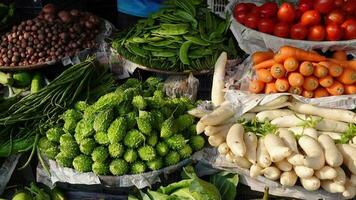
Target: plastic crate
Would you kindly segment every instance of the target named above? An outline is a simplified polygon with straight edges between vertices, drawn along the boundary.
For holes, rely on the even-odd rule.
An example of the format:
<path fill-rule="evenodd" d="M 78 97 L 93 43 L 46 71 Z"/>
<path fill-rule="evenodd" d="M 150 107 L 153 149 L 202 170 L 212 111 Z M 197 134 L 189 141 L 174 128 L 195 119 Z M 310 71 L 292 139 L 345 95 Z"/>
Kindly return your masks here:
<path fill-rule="evenodd" d="M 230 2 L 227 0 L 207 0 L 207 3 L 209 7 L 212 11 L 214 13 L 222 17 L 226 16 L 225 15 L 225 8 L 228 4 Z"/>

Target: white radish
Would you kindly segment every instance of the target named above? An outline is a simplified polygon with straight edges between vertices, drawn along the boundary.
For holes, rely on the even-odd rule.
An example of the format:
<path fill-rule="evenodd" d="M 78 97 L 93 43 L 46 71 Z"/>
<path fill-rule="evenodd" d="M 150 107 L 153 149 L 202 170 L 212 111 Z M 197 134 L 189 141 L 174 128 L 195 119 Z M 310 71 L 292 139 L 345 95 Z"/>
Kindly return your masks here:
<path fill-rule="evenodd" d="M 322 117 L 326 119 L 329 119 L 351 123 L 356 123 L 356 114 L 352 111 L 341 109 L 335 109 L 319 107 L 309 104 L 305 104 L 297 102 L 294 102 L 288 107 L 292 110 L 296 112 L 305 114 L 314 115 Z"/>
<path fill-rule="evenodd" d="M 224 102 L 225 98 L 224 97 L 224 92 L 223 90 L 225 86 L 224 77 L 225 79 L 225 69 L 227 62 L 227 54 L 226 52 L 222 52 L 217 60 L 215 64 L 214 71 L 212 87 L 211 96 L 212 103 L 216 106 L 217 106 Z"/>
<path fill-rule="evenodd" d="M 303 126 L 305 125 L 307 121 L 314 121 L 319 120 L 322 118 L 315 116 L 310 116 L 302 114 L 291 114 L 293 115 L 289 115 L 276 118 L 275 119 L 271 121 L 271 124 L 281 128 L 286 128 L 298 126 Z"/>
<path fill-rule="evenodd" d="M 290 104 L 289 102 L 285 102 L 274 106 L 263 106 L 265 105 L 257 106 L 255 107 L 248 111 L 251 112 L 260 112 L 266 110 L 273 110 L 283 108 L 289 106 Z"/>
<path fill-rule="evenodd" d="M 278 109 L 276 110 L 268 110 L 262 111 L 256 114 L 256 117 L 258 121 L 262 122 L 267 120 L 270 121 L 279 117 L 291 115 L 293 115 L 293 111 L 292 111 L 288 109 Z"/>
<path fill-rule="evenodd" d="M 228 153 L 231 154 L 233 160 L 233 164 L 234 163 L 238 166 L 245 169 L 249 169 L 250 168 L 252 164 L 244 157 L 237 156 L 235 155 L 231 152 Z"/>
<path fill-rule="evenodd" d="M 274 166 L 270 166 L 262 170 L 264 176 L 269 179 L 272 180 L 276 180 L 280 178 L 281 172 L 277 167 Z"/>
<path fill-rule="evenodd" d="M 212 136 L 209 136 L 208 139 L 209 144 L 214 147 L 218 147 L 218 146 L 226 141 L 227 133 L 227 131 L 223 131 L 221 132 L 216 134 Z"/>
<path fill-rule="evenodd" d="M 227 101 L 226 101 L 223 103 L 211 113 L 201 118 L 200 120 L 203 124 L 208 125 L 212 125 L 212 126 L 221 124 L 225 121 L 232 117 L 235 113 L 235 109 L 233 104 L 231 102 Z"/>
<path fill-rule="evenodd" d="M 234 162 L 234 158 L 231 152 L 228 152 L 225 156 L 226 160 L 231 163 L 233 163 Z"/>
<path fill-rule="evenodd" d="M 292 187 L 293 186 L 296 184 L 298 177 L 294 171 L 292 170 L 293 171 L 283 172 L 280 177 L 280 181 L 281 185 L 286 186 Z"/>
<path fill-rule="evenodd" d="M 350 180 L 352 184 L 352 185 L 356 187 L 356 175 L 352 174 L 350 178 Z"/>
<path fill-rule="evenodd" d="M 262 171 L 264 169 L 257 164 L 253 164 L 250 168 L 250 177 L 254 178 L 262 174 L 263 174 Z"/>
<path fill-rule="evenodd" d="M 291 164 L 286 160 L 284 158 L 284 160 L 277 162 L 275 162 L 276 167 L 282 171 L 285 172 L 291 171 L 293 168 L 292 164 Z"/>
<path fill-rule="evenodd" d="M 353 199 L 355 197 L 356 193 L 356 187 L 354 186 L 348 181 L 345 185 L 345 190 L 342 194 L 342 196 L 346 199 Z"/>
<path fill-rule="evenodd" d="M 352 140 L 352 143 L 355 144 L 356 144 L 356 136 L 354 136 Z"/>
<path fill-rule="evenodd" d="M 246 148 L 246 153 L 245 157 L 252 163 L 254 164 L 256 163 L 257 145 L 257 141 L 258 141 L 257 137 L 254 133 L 250 132 L 246 132 L 248 133 L 244 133 L 244 140 Z"/>
<path fill-rule="evenodd" d="M 329 166 L 325 166 L 320 169 L 315 171 L 315 176 L 320 179 L 323 180 L 331 180 L 336 178 L 338 174 L 336 170 L 333 168 Z"/>
<path fill-rule="evenodd" d="M 227 142 L 225 142 L 221 143 L 218 147 L 218 152 L 223 155 L 226 155 L 230 150 L 227 144 L 225 143 Z"/>
<path fill-rule="evenodd" d="M 319 131 L 319 133 L 318 131 L 319 135 L 326 135 L 330 136 L 333 140 L 340 140 L 342 136 L 342 133 L 331 132 L 327 132 Z"/>
<path fill-rule="evenodd" d="M 317 131 L 313 128 L 307 128 L 299 126 L 300 127 L 292 127 L 287 129 L 292 132 L 295 136 L 299 136 L 306 135 L 311 137 L 315 139 L 317 139 L 319 135 Z"/>
<path fill-rule="evenodd" d="M 319 179 L 314 176 L 313 176 L 309 178 L 300 178 L 300 181 L 302 185 L 306 190 L 310 191 L 314 191 L 319 189 L 321 184 Z"/>
<path fill-rule="evenodd" d="M 264 139 L 262 137 L 258 139 L 257 154 L 257 161 L 258 165 L 264 168 L 265 168 L 271 165 L 272 163 L 270 156 L 268 153 L 268 152 L 264 143 Z"/>
<path fill-rule="evenodd" d="M 281 138 L 285 145 L 291 149 L 294 153 L 299 153 L 296 139 L 292 132 L 287 129 L 283 128 L 279 128 L 277 131 L 278 136 Z"/>
<path fill-rule="evenodd" d="M 346 190 L 345 189 L 344 185 L 342 185 L 338 183 L 336 183 L 330 180 L 324 180 L 322 181 L 321 182 L 321 187 L 328 192 L 333 193 L 342 193 Z"/>
<path fill-rule="evenodd" d="M 261 106 L 269 106 L 269 107 L 273 106 L 277 106 L 283 103 L 287 102 L 287 101 L 289 98 L 290 97 L 286 95 L 282 95 L 275 99 L 266 103 L 265 104 L 263 99 L 260 103 Z"/>
<path fill-rule="evenodd" d="M 227 134 L 226 141 L 226 142 L 229 147 L 231 151 L 234 155 L 243 157 L 246 153 L 246 146 L 244 142 L 244 129 L 242 125 L 238 123 L 236 123 L 230 128 Z"/>
<path fill-rule="evenodd" d="M 327 135 L 321 135 L 318 137 L 318 141 L 324 150 L 325 158 L 326 163 L 332 167 L 337 167 L 342 165 L 343 161 L 343 156 L 336 146 L 335 143 L 331 137 Z"/>
<path fill-rule="evenodd" d="M 337 174 L 337 175 L 333 180 L 333 181 L 342 185 L 344 185 L 346 182 L 346 175 L 344 171 L 341 167 L 335 167 L 337 168 L 333 168 L 336 170 Z"/>
<path fill-rule="evenodd" d="M 343 156 L 343 162 L 348 168 L 351 172 L 352 174 L 356 174 L 356 148 L 351 145 L 347 144 L 337 144 L 338 149 L 339 149 Z"/>
<path fill-rule="evenodd" d="M 267 150 L 270 156 L 272 162 L 277 162 L 282 160 L 292 154 L 292 150 L 285 145 L 280 137 L 274 134 L 267 134 L 264 138 L 264 143 Z"/>
<path fill-rule="evenodd" d="M 288 158 L 287 156 L 287 161 L 294 166 L 300 166 L 304 165 L 305 156 L 301 154 L 297 153 L 292 153 L 292 156 L 291 154 Z"/>
<path fill-rule="evenodd" d="M 315 171 L 311 168 L 303 166 L 294 166 L 294 170 L 296 173 L 298 177 L 303 178 L 309 178 L 313 176 L 314 172 Z"/>
<path fill-rule="evenodd" d="M 321 169 L 325 164 L 325 158 L 323 150 L 321 146 L 317 140 L 309 136 L 304 135 L 300 137 L 300 139 L 298 141 L 299 145 L 303 150 L 306 154 L 307 156 L 305 157 L 304 164 L 306 166 L 316 170 Z"/>
<path fill-rule="evenodd" d="M 198 121 L 196 125 L 196 130 L 197 134 L 199 134 L 203 133 L 206 126 L 207 125 L 205 125 L 200 121 Z"/>
<path fill-rule="evenodd" d="M 321 121 L 316 124 L 315 128 L 320 131 L 333 132 L 341 132 L 341 133 L 346 131 L 347 129 L 348 131 L 348 124 L 344 122 L 337 121 L 328 119 L 322 119 Z"/>
<path fill-rule="evenodd" d="M 226 125 L 214 126 L 206 126 L 204 130 L 205 135 L 207 136 L 211 136 L 216 134 L 220 132 L 227 132 L 230 128 L 233 125 L 231 124 L 224 124 Z"/>
<path fill-rule="evenodd" d="M 194 108 L 188 111 L 188 115 L 189 114 L 195 117 L 200 118 L 204 117 L 204 116 L 209 114 L 213 111 L 211 110 L 209 110 L 201 109 L 197 107 L 198 108 Z"/>

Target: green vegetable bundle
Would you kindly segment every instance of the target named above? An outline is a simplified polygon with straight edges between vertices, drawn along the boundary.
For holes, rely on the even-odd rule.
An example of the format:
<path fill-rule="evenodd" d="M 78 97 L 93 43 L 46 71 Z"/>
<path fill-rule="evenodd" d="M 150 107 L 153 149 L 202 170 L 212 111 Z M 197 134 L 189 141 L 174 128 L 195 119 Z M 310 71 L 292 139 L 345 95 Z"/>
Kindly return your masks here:
<path fill-rule="evenodd" d="M 62 116 L 62 121 L 47 131 L 46 136 L 39 140 L 39 149 L 48 157 L 55 160 L 61 167 L 72 167 L 79 172 L 87 172 L 92 171 L 98 175 L 113 175 L 136 174 L 151 170 L 157 170 L 164 167 L 176 164 L 182 160 L 189 158 L 192 153 L 203 148 L 205 144 L 204 137 L 196 135 L 195 119 L 186 113 L 187 110 L 193 108 L 194 104 L 187 98 L 167 98 L 162 90 L 164 84 L 152 76 L 142 83 L 136 79 L 129 79 L 115 90 L 102 96 L 95 102 L 91 104 L 81 101 L 76 103 L 73 109 L 67 110 Z"/>
<path fill-rule="evenodd" d="M 137 25 L 126 32 L 120 34 L 113 42 L 112 46 L 119 54 L 127 59 L 147 67 L 168 71 L 199 71 L 213 68 L 216 60 L 222 51 L 227 51 L 232 56 L 236 56 L 236 49 L 232 38 L 228 39 L 227 32 L 229 28 L 230 22 L 229 18 L 224 20 L 213 14 L 201 0 L 168 0 L 162 9 L 145 20 L 139 21 Z"/>

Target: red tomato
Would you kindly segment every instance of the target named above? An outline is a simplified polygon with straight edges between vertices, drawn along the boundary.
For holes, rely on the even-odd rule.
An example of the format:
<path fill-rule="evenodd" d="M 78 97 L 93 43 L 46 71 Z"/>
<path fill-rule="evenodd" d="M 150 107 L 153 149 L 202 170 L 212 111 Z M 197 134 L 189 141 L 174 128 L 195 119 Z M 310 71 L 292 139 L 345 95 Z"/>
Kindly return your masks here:
<path fill-rule="evenodd" d="M 287 23 L 279 22 L 281 23 L 277 23 L 274 27 L 274 35 L 280 37 L 286 38 L 289 37 L 290 28 L 288 24 Z"/>
<path fill-rule="evenodd" d="M 265 19 L 261 19 L 258 24 L 258 30 L 265 33 L 272 34 L 274 31 L 274 24 L 273 20 L 268 18 L 263 18 Z"/>
<path fill-rule="evenodd" d="M 325 30 L 323 26 L 321 25 L 316 25 L 314 26 L 313 26 L 309 29 L 308 40 L 315 41 L 320 41 L 324 40 L 325 36 Z"/>
<path fill-rule="evenodd" d="M 245 25 L 250 28 L 253 29 L 257 29 L 259 20 L 259 16 L 257 14 L 251 13 L 249 14 L 248 14 L 245 21 Z"/>
<path fill-rule="evenodd" d="M 344 32 L 344 38 L 347 40 L 356 39 L 356 20 L 354 19 L 349 19 L 345 21 L 341 26 Z"/>
<path fill-rule="evenodd" d="M 303 13 L 298 7 L 296 10 L 295 8 L 295 21 L 298 22 L 299 22 L 300 19 Z"/>
<path fill-rule="evenodd" d="M 315 0 L 314 3 L 314 9 L 320 12 L 321 13 L 326 14 L 332 11 L 335 7 L 334 0 Z"/>
<path fill-rule="evenodd" d="M 234 8 L 234 13 L 247 12 L 251 11 L 250 10 L 250 8 L 248 4 L 246 3 L 238 3 L 240 4 L 236 4 L 236 6 Z"/>
<path fill-rule="evenodd" d="M 239 12 L 241 13 L 234 14 L 235 19 L 239 22 L 243 24 L 245 24 L 246 18 L 247 18 L 247 14 L 244 12 Z"/>
<path fill-rule="evenodd" d="M 305 39 L 308 33 L 308 31 L 306 27 L 300 24 L 296 24 L 292 26 L 290 31 L 290 35 L 292 39 L 303 40 Z"/>
<path fill-rule="evenodd" d="M 356 16 L 355 11 L 356 13 L 356 0 L 348 0 L 348 2 L 347 0 L 343 6 L 343 9 L 347 14 Z"/>
<path fill-rule="evenodd" d="M 273 17 L 277 14 L 278 9 L 278 5 L 276 3 L 272 2 L 267 2 L 263 4 L 260 8 L 260 13 L 261 17 L 266 18 L 264 17 L 268 18 Z"/>
<path fill-rule="evenodd" d="M 334 0 L 334 2 L 335 6 L 339 8 L 343 7 L 344 3 L 345 3 L 344 0 Z"/>
<path fill-rule="evenodd" d="M 314 5 L 313 1 L 311 0 L 300 0 L 298 6 L 299 10 L 303 13 L 307 11 L 308 10 L 312 10 Z"/>
<path fill-rule="evenodd" d="M 334 23 L 330 24 L 329 23 L 326 27 L 326 39 L 332 41 L 336 41 L 341 39 L 343 35 L 343 32 L 340 26 Z"/>
<path fill-rule="evenodd" d="M 342 11 L 340 10 L 335 10 L 333 11 L 327 15 L 326 19 L 326 23 L 328 24 L 331 23 L 342 24 L 344 22 L 345 18 L 345 17 Z"/>
<path fill-rule="evenodd" d="M 289 23 L 294 21 L 295 17 L 295 10 L 292 4 L 288 3 L 283 3 L 280 7 L 277 14 L 278 16 L 279 21 L 284 22 L 285 22 Z"/>
<path fill-rule="evenodd" d="M 255 7 L 252 7 L 251 12 L 253 14 L 258 14 L 259 16 L 261 8 L 257 6 L 253 6 Z"/>
<path fill-rule="evenodd" d="M 321 17 L 318 11 L 314 10 L 309 10 L 305 12 L 304 12 L 301 18 L 301 24 L 304 26 L 311 26 L 319 24 L 321 20 Z"/>

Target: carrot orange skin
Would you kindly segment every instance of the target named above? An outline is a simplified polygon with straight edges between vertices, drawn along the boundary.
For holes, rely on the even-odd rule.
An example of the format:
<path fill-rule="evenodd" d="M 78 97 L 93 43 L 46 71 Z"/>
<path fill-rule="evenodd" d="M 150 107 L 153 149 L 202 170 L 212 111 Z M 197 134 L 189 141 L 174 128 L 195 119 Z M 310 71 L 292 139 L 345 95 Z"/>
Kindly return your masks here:
<path fill-rule="evenodd" d="M 281 63 L 289 57 L 293 57 L 297 59 L 297 60 L 304 61 L 318 62 L 326 60 L 326 57 L 322 56 L 315 52 L 311 52 L 307 51 L 297 48 L 289 46 L 284 46 L 280 48 L 278 52 L 274 57 L 275 61 L 279 63 Z"/>
<path fill-rule="evenodd" d="M 303 87 L 305 90 L 312 91 L 316 89 L 319 85 L 319 82 L 317 78 L 313 76 L 308 76 L 310 77 L 306 77 L 304 80 Z"/>
<path fill-rule="evenodd" d="M 356 60 L 354 60 L 344 61 L 330 58 L 328 60 L 337 64 L 338 64 L 344 68 L 347 68 L 351 69 L 356 70 Z"/>
<path fill-rule="evenodd" d="M 323 61 L 324 62 L 319 62 L 319 64 L 327 68 L 328 68 L 329 74 L 334 77 L 339 77 L 342 73 L 344 69 L 339 65 L 335 63 Z"/>
<path fill-rule="evenodd" d="M 257 80 L 254 80 L 250 82 L 249 87 L 249 91 L 252 93 L 258 93 L 262 92 L 265 86 L 265 83 L 261 81 Z"/>
<path fill-rule="evenodd" d="M 314 65 L 315 69 L 314 67 L 314 76 L 319 77 L 317 78 L 322 78 L 328 75 L 328 69 L 324 66 L 320 64 L 316 63 Z"/>
<path fill-rule="evenodd" d="M 344 69 L 343 73 L 338 77 L 338 79 L 341 83 L 346 84 L 354 84 L 356 81 L 356 70 L 348 69 Z"/>
<path fill-rule="evenodd" d="M 297 86 L 298 87 L 294 86 L 291 86 L 289 89 L 289 93 L 296 94 L 297 95 L 301 95 L 303 91 L 303 89 L 302 88 Z"/>
<path fill-rule="evenodd" d="M 299 68 L 299 72 L 304 76 L 309 76 L 313 74 L 314 70 L 314 65 L 310 62 L 306 61 L 302 63 L 301 64 Z"/>
<path fill-rule="evenodd" d="M 324 87 L 330 87 L 333 83 L 334 81 L 332 76 L 329 75 L 325 77 L 319 79 L 319 84 Z"/>
<path fill-rule="evenodd" d="M 272 59 L 274 57 L 274 53 L 271 51 L 260 51 L 256 52 L 252 55 L 251 60 L 252 58 L 252 63 L 255 65 L 267 60 Z"/>
<path fill-rule="evenodd" d="M 256 73 L 257 79 L 266 83 L 268 83 L 272 81 L 273 79 L 273 78 L 269 70 L 265 69 L 260 69 L 256 71 Z"/>
<path fill-rule="evenodd" d="M 345 91 L 344 88 L 343 84 L 339 83 L 341 82 L 335 81 L 334 82 L 330 87 L 326 88 L 326 89 L 331 95 L 335 96 L 342 95 L 344 92 Z"/>
<path fill-rule="evenodd" d="M 275 78 L 281 78 L 285 76 L 286 71 L 283 65 L 278 63 L 275 63 L 271 68 L 271 75 Z"/>
<path fill-rule="evenodd" d="M 345 94 L 352 95 L 352 94 L 356 94 L 356 85 L 344 85 L 345 90 Z"/>
<path fill-rule="evenodd" d="M 287 58 L 284 62 L 284 68 L 285 68 L 287 72 L 291 72 L 297 70 L 299 66 L 299 63 L 297 59 L 293 57 L 291 57 Z"/>
<path fill-rule="evenodd" d="M 336 51 L 334 52 L 332 57 L 337 60 L 346 61 L 347 59 L 347 55 L 345 51 Z"/>
<path fill-rule="evenodd" d="M 301 73 L 295 72 L 293 72 L 288 75 L 288 80 L 290 85 L 295 87 L 299 87 L 303 85 L 304 81 L 304 79 L 303 75 L 299 74 Z"/>
<path fill-rule="evenodd" d="M 253 67 L 255 70 L 260 69 L 264 69 L 272 67 L 272 65 L 276 62 L 272 59 L 268 59 L 270 60 L 267 60 L 253 66 Z"/>
<path fill-rule="evenodd" d="M 312 91 L 303 90 L 302 95 L 303 96 L 306 98 L 312 98 L 314 96 L 314 92 Z"/>
<path fill-rule="evenodd" d="M 277 79 L 275 83 L 275 84 L 277 91 L 281 92 L 285 92 L 288 91 L 289 87 L 289 84 L 287 79 L 285 78 L 279 78 L 281 79 Z"/>
<path fill-rule="evenodd" d="M 271 82 L 272 83 L 267 83 L 265 87 L 265 94 L 279 93 L 278 92 L 276 88 L 275 83 Z"/>
<path fill-rule="evenodd" d="M 317 88 L 314 92 L 314 97 L 317 98 L 330 96 L 330 95 L 326 89 L 321 87 Z"/>

